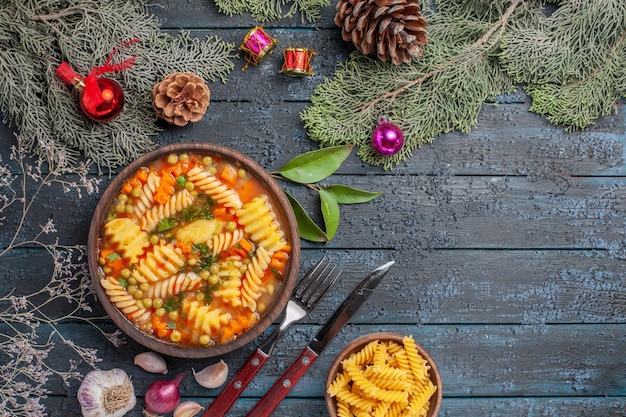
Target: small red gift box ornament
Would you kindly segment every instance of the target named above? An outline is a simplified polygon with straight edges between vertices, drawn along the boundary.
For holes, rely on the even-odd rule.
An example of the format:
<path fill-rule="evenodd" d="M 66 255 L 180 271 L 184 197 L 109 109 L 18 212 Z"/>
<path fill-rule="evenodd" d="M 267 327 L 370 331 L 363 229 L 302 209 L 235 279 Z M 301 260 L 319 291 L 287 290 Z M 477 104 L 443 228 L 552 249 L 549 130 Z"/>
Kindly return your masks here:
<path fill-rule="evenodd" d="M 79 101 L 80 106 L 86 116 L 91 120 L 97 122 L 106 122 L 112 120 L 119 115 L 123 108 L 125 100 L 122 89 L 116 81 L 105 77 L 101 77 L 102 74 L 110 72 L 117 72 L 132 67 L 134 64 L 136 57 L 134 56 L 116 64 L 111 65 L 110 63 L 114 54 L 120 48 L 116 48 L 109 56 L 104 65 L 92 68 L 87 76 L 83 77 L 76 73 L 67 62 L 63 62 L 57 67 L 56 72 L 59 77 L 66 82 L 74 86 L 75 89 L 80 92 Z M 122 47 L 135 42 L 139 41 L 139 39 L 134 39 L 123 44 Z"/>

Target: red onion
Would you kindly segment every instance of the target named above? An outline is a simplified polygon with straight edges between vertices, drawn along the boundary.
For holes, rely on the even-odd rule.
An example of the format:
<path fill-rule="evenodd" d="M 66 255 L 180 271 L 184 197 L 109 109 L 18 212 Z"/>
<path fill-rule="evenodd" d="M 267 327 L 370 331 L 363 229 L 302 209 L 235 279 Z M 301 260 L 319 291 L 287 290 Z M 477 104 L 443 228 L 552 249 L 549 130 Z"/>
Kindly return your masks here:
<path fill-rule="evenodd" d="M 145 396 L 145 408 L 149 413 L 156 414 L 165 414 L 173 411 L 179 403 L 180 399 L 180 393 L 179 386 L 186 372 L 179 374 L 174 380 L 163 380 L 155 381 L 147 390 Z"/>

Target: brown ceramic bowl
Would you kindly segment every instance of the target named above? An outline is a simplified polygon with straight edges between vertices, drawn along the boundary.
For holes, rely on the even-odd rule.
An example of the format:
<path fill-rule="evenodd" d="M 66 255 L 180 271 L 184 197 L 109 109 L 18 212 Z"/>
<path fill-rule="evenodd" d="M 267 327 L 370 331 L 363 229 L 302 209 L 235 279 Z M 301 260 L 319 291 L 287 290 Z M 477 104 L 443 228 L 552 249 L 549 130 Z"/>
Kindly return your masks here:
<path fill-rule="evenodd" d="M 285 307 L 297 279 L 300 257 L 300 243 L 296 219 L 290 204 L 283 190 L 268 172 L 250 158 L 232 149 L 209 143 L 185 143 L 165 146 L 143 156 L 131 163 L 120 172 L 106 189 L 96 209 L 90 226 L 88 242 L 88 262 L 92 281 L 99 300 L 111 318 L 125 334 L 151 350 L 175 357 L 188 358 L 202 358 L 219 356 L 237 349 L 252 341 L 271 325 L 277 318 Z M 211 155 L 217 155 L 222 159 L 231 161 L 236 166 L 244 169 L 258 180 L 264 189 L 264 193 L 273 200 L 272 209 L 275 215 L 281 219 L 281 225 L 286 239 L 292 248 L 286 267 L 282 286 L 271 303 L 264 311 L 256 324 L 232 341 L 222 344 L 215 344 L 199 347 L 186 347 L 176 343 L 154 337 L 140 329 L 123 314 L 111 301 L 99 281 L 104 274 L 103 270 L 99 263 L 99 245 L 101 230 L 107 219 L 110 205 L 124 184 L 139 169 L 173 153 L 191 153 Z"/>
<path fill-rule="evenodd" d="M 333 362 L 329 370 L 325 386 L 327 389 L 335 379 L 338 373 L 343 371 L 341 362 L 352 354 L 358 352 L 371 342 L 376 340 L 383 341 L 394 341 L 401 345 L 404 336 L 400 334 L 389 332 L 378 332 L 365 335 L 358 338 L 347 345 L 337 356 Z M 442 384 L 440 375 L 437 367 L 434 361 L 425 349 L 416 342 L 417 351 L 427 361 L 431 368 L 429 372 L 430 379 L 437 389 L 430 399 L 430 407 L 425 417 L 437 417 L 440 407 L 442 399 Z M 325 400 L 330 417 L 337 417 L 336 399 L 325 392 Z"/>

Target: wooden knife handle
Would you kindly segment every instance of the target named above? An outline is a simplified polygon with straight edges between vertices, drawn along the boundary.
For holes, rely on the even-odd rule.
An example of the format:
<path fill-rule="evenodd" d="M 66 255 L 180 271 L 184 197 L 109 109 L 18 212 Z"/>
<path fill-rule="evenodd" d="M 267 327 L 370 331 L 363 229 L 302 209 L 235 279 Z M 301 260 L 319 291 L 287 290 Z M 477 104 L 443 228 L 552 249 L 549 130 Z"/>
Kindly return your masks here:
<path fill-rule="evenodd" d="M 201 417 L 224 417 L 243 391 L 248 385 L 254 377 L 263 366 L 270 356 L 259 349 L 255 349 L 257 350 L 251 355 L 247 361 L 230 381 L 218 396 L 205 411 Z"/>
<path fill-rule="evenodd" d="M 317 358 L 319 355 L 307 346 L 300 355 L 275 383 L 247 415 L 247 417 L 267 417 L 271 415 L 274 410 L 278 405 L 296 384 Z"/>

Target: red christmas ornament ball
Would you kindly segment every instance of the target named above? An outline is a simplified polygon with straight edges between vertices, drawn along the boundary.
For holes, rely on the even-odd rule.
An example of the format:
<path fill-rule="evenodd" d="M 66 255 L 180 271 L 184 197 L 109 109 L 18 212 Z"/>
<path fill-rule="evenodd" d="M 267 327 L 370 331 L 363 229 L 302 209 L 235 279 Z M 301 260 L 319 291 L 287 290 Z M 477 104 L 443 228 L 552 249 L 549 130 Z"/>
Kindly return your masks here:
<path fill-rule="evenodd" d="M 404 144 L 404 137 L 400 128 L 392 123 L 386 118 L 382 117 L 372 134 L 372 145 L 376 152 L 385 156 L 393 155 L 400 151 Z"/>
<path fill-rule="evenodd" d="M 100 77 L 96 81 L 102 96 L 102 103 L 95 105 L 90 104 L 88 96 L 83 93 L 80 97 L 80 107 L 88 118 L 96 122 L 107 122 L 117 117 L 123 109 L 125 101 L 122 89 L 116 81 L 108 78 Z"/>

